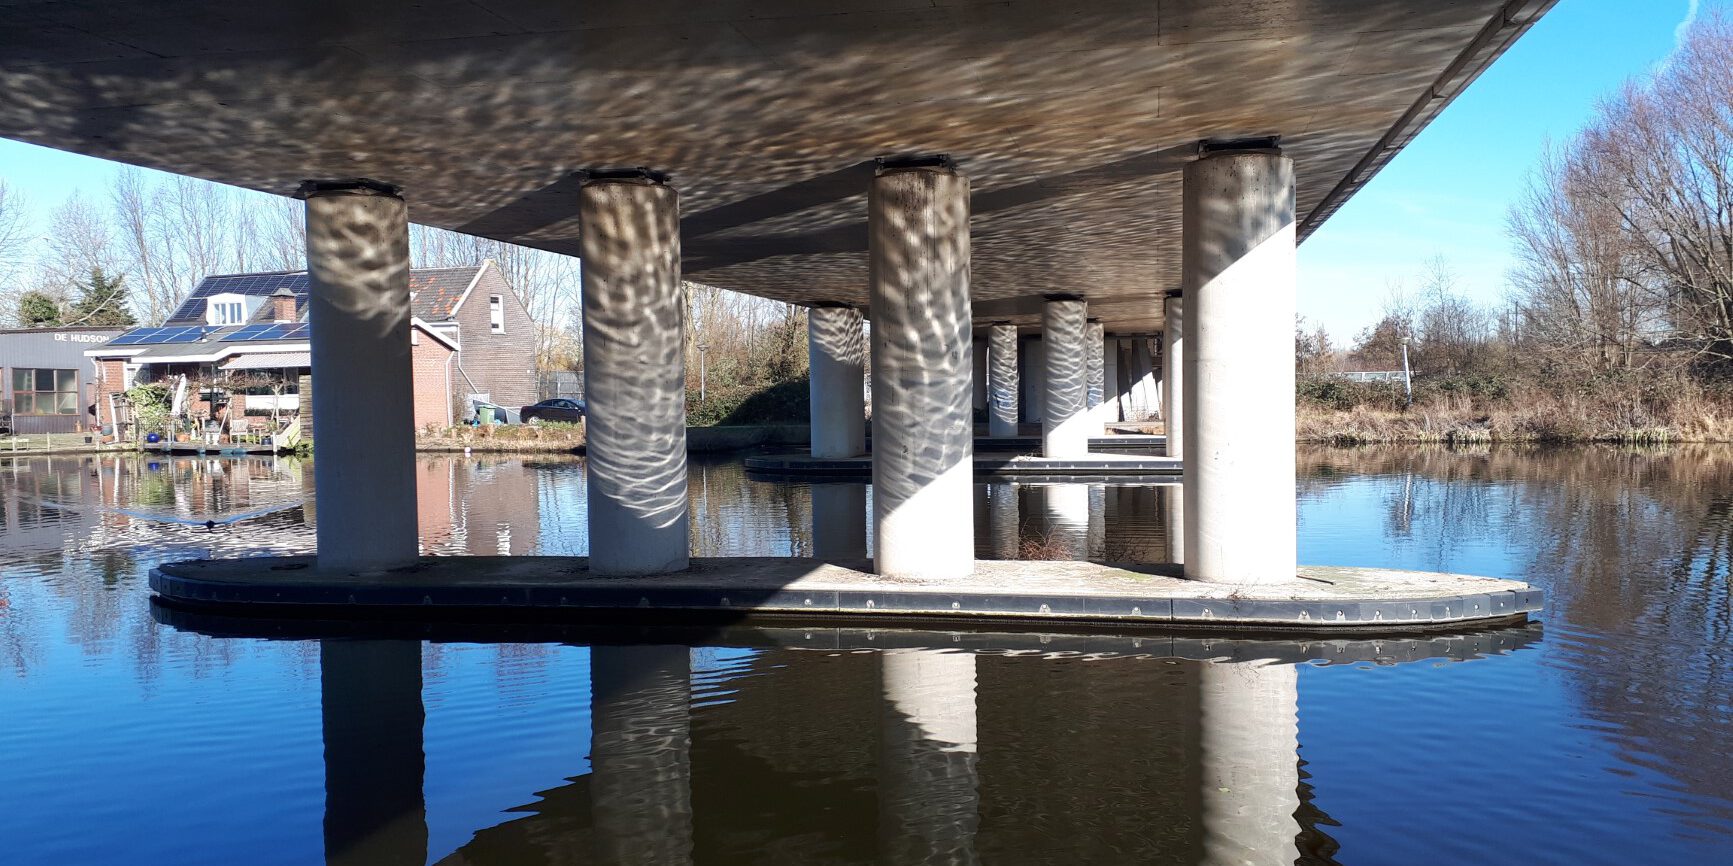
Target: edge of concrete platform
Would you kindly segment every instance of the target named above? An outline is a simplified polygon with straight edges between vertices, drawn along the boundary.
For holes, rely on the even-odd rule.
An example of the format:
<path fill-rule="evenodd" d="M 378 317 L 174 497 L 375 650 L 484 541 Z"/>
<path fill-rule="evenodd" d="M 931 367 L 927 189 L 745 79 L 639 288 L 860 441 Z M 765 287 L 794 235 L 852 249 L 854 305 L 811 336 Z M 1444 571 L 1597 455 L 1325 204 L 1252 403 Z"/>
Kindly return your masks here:
<path fill-rule="evenodd" d="M 787 622 L 787 617 L 761 617 L 710 622 L 670 622 L 664 617 L 638 615 L 633 623 L 610 611 L 605 621 L 579 622 L 552 620 L 321 617 L 302 611 L 276 619 L 156 600 L 151 605 L 152 618 L 159 624 L 209 637 L 274 640 L 389 639 L 460 643 L 564 643 L 590 645 L 674 644 L 845 652 L 916 648 L 991 654 L 1037 653 L 1052 656 L 1171 658 L 1196 661 L 1390 665 L 1433 660 L 1464 661 L 1526 649 L 1543 638 L 1543 624 L 1532 621 L 1402 636 L 1309 636 L 1298 639 L 1238 633 L 1233 635 L 1159 634 L 1102 623 L 1085 625 L 1054 623 L 1037 630 L 1007 630 L 971 620 L 940 623 L 894 622 L 881 618 L 868 623 Z"/>
<path fill-rule="evenodd" d="M 1042 477 L 1059 481 L 1074 477 L 1100 481 L 1104 479 L 1162 477 L 1177 478 L 1183 475 L 1183 463 L 1177 458 L 1149 456 L 1102 455 L 1096 458 L 1049 458 L 1018 455 L 982 454 L 978 452 L 974 456 L 974 471 L 977 475 Z M 871 477 L 871 456 L 847 458 L 818 458 L 803 454 L 786 455 L 749 455 L 743 461 L 748 472 L 773 474 L 779 476 Z"/>
<path fill-rule="evenodd" d="M 352 617 L 387 610 L 398 616 L 522 613 L 583 615 L 598 611 L 629 611 L 666 616 L 733 617 L 783 615 L 817 618 L 910 618 L 1048 624 L 1060 622 L 1109 623 L 1158 628 L 1251 629 L 1303 633 L 1416 631 L 1522 619 L 1542 608 L 1542 592 L 1517 581 L 1366 569 L 1310 568 L 1314 576 L 1254 598 L 1241 589 L 1177 580 L 1171 568 L 1064 562 L 982 562 L 974 580 L 955 585 L 921 585 L 876 577 L 867 562 L 774 558 L 695 558 L 692 571 L 644 578 L 592 577 L 582 557 L 424 557 L 417 565 L 373 576 L 318 573 L 307 556 L 236 560 L 203 560 L 159 565 L 150 571 L 150 587 L 162 600 L 179 605 L 280 615 L 302 609 L 320 616 Z"/>

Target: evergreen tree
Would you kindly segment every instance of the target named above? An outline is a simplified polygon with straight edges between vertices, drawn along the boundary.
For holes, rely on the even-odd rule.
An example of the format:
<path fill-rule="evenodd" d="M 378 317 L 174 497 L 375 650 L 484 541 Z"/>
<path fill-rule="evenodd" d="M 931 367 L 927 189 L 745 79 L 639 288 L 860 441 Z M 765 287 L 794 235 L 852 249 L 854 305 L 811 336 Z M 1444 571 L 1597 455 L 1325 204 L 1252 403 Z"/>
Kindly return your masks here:
<path fill-rule="evenodd" d="M 61 324 L 61 315 L 58 303 L 51 296 L 39 291 L 27 291 L 20 296 L 18 304 L 18 318 L 21 325 L 29 328 L 57 326 Z"/>
<path fill-rule="evenodd" d="M 73 305 L 69 319 L 71 323 L 83 325 L 121 327 L 132 327 L 138 323 L 129 308 L 124 277 L 108 277 L 101 268 L 92 268 L 89 279 L 80 284 L 81 298 Z"/>

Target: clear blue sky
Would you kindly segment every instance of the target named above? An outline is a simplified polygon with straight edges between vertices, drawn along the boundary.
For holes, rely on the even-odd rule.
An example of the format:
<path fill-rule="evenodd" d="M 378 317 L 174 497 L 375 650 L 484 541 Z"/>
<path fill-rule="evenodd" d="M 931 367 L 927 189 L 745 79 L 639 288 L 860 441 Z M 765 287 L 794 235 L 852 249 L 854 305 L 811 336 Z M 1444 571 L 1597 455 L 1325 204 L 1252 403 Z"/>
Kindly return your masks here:
<path fill-rule="evenodd" d="M 1511 248 L 1503 230 L 1506 214 L 1548 139 L 1565 140 L 1589 118 L 1597 99 L 1633 77 L 1647 74 L 1672 53 L 1677 28 L 1691 15 L 1733 5 L 1733 0 L 1564 0 L 1300 248 L 1299 310 L 1311 323 L 1322 323 L 1340 344 L 1377 319 L 1392 280 L 1413 280 L 1427 259 L 1442 255 L 1458 274 L 1462 291 L 1490 303 L 1503 298 Z M 27 195 L 39 216 L 75 187 L 100 196 L 115 164 L 0 139 L 0 176 Z"/>

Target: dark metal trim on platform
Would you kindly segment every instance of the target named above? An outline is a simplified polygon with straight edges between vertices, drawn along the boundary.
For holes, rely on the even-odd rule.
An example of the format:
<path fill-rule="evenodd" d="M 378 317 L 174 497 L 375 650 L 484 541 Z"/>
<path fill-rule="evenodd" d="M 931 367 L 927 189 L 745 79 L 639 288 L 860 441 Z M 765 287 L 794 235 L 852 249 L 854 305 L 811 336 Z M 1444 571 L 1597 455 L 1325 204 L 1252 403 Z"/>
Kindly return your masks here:
<path fill-rule="evenodd" d="M 975 475 L 1013 477 L 1032 476 L 1055 482 L 1081 480 L 1103 482 L 1158 476 L 1176 480 L 1183 475 L 1183 466 L 1177 458 L 1119 456 L 1096 458 L 1032 458 L 1018 454 L 977 452 L 973 459 Z M 866 478 L 871 476 L 871 457 L 835 458 L 818 458 L 805 454 L 753 455 L 743 458 L 748 473 L 768 473 L 780 476 L 809 476 Z"/>

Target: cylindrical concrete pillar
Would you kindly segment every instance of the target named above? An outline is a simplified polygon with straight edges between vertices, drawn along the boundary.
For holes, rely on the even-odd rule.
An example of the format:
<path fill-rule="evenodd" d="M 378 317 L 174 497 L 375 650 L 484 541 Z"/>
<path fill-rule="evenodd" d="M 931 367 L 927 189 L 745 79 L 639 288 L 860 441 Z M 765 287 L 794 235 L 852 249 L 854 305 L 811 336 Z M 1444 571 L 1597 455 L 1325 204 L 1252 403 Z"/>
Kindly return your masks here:
<path fill-rule="evenodd" d="M 930 866 L 977 863 L 974 842 L 980 819 L 977 762 L 976 660 L 973 654 L 919 649 L 899 649 L 884 652 L 882 681 L 885 700 L 879 767 L 881 863 Z"/>
<path fill-rule="evenodd" d="M 598 574 L 639 575 L 685 570 L 689 562 L 684 367 L 685 294 L 681 280 L 677 193 L 653 173 L 597 172 L 585 179 L 578 197 L 582 262 L 588 494 L 589 569 Z"/>
<path fill-rule="evenodd" d="M 1048 457 L 1075 458 L 1085 456 L 1088 450 L 1087 385 L 1086 304 L 1081 299 L 1048 299 L 1044 305 L 1043 326 L 1045 403 L 1042 416 L 1043 454 Z"/>
<path fill-rule="evenodd" d="M 1184 181 L 1183 285 L 1186 308 L 1184 359 L 1185 572 L 1192 579 L 1241 584 L 1291 581 L 1296 573 L 1296 504 L 1294 458 L 1295 378 L 1291 353 L 1296 289 L 1295 181 L 1291 159 L 1270 152 L 1231 152 L 1207 156 L 1186 166 Z"/>
<path fill-rule="evenodd" d="M 381 570 L 413 563 L 418 555 L 418 526 L 416 510 L 413 377 L 411 364 L 408 229 L 406 205 L 393 187 L 370 181 L 306 181 L 299 193 L 306 206 L 306 251 L 310 283 L 311 367 L 320 380 L 313 393 L 318 568 L 352 572 Z"/>
<path fill-rule="evenodd" d="M 1211 866 L 1288 866 L 1299 856 L 1294 840 L 1301 829 L 1294 815 L 1298 809 L 1297 670 L 1293 665 L 1252 663 L 1203 663 L 1200 672 L 1200 701 L 1202 820 L 1204 851 L 1202 862 Z"/>
<path fill-rule="evenodd" d="M 871 296 L 871 357 L 874 389 L 872 465 L 876 572 L 886 576 L 929 579 L 960 577 L 973 572 L 971 360 L 972 352 L 969 289 L 969 182 L 946 165 L 885 166 L 875 176 L 869 193 L 869 281 Z"/>
<path fill-rule="evenodd" d="M 591 702 L 591 815 L 598 863 L 676 866 L 693 861 L 690 650 L 683 646 L 597 646 L 590 650 Z"/>
<path fill-rule="evenodd" d="M 1162 504 L 1163 527 L 1167 548 L 1167 558 L 1163 561 L 1184 565 L 1185 518 L 1184 514 L 1185 500 L 1183 485 L 1163 485 L 1160 489 L 1160 500 Z"/>
<path fill-rule="evenodd" d="M 990 436 L 1000 438 L 1017 436 L 1019 415 L 1018 336 L 1016 327 L 1008 324 L 995 324 L 989 329 L 988 352 L 988 424 Z"/>
<path fill-rule="evenodd" d="M 811 454 L 815 457 L 828 458 L 855 457 L 866 453 L 865 436 L 864 377 L 865 346 L 862 313 L 857 309 L 840 306 L 814 306 L 809 313 L 809 409 Z"/>
<path fill-rule="evenodd" d="M 1099 322 L 1091 321 L 1086 324 L 1085 333 L 1086 389 L 1086 408 L 1089 415 L 1088 435 L 1092 437 L 1102 435 L 1108 419 L 1105 404 L 1105 337 L 1104 326 Z"/>
<path fill-rule="evenodd" d="M 867 555 L 866 485 L 857 483 L 816 483 L 811 485 L 813 557 L 824 559 L 864 559 Z"/>
<path fill-rule="evenodd" d="M 1183 393 L 1185 384 L 1183 355 L 1185 342 L 1184 298 L 1181 290 L 1173 290 L 1166 293 L 1164 301 L 1164 324 L 1162 350 L 1162 383 L 1161 410 L 1166 439 L 1165 452 L 1168 457 L 1183 457 L 1184 429 L 1183 414 L 1184 410 Z"/>

